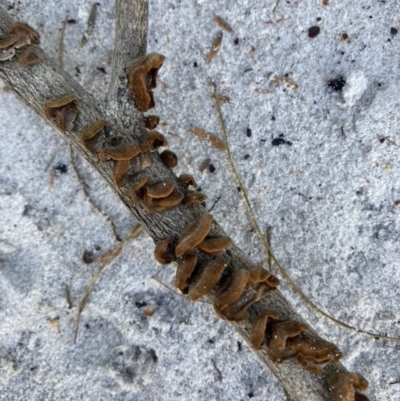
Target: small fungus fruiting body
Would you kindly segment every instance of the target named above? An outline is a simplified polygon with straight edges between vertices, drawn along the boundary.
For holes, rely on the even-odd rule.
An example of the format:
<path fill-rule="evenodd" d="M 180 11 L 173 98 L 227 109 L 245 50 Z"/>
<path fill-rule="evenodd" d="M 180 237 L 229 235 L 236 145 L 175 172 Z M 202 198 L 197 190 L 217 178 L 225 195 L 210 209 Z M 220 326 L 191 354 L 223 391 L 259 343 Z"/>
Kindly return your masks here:
<path fill-rule="evenodd" d="M 183 203 L 186 206 L 191 206 L 196 204 L 200 204 L 206 201 L 207 200 L 207 196 L 199 192 L 195 191 L 191 191 L 186 194 Z"/>
<path fill-rule="evenodd" d="M 279 318 L 279 314 L 275 311 L 267 310 L 258 316 L 255 321 L 253 325 L 250 338 L 250 342 L 253 348 L 257 350 L 260 348 L 264 340 L 267 326 L 269 319 L 276 320 Z"/>
<path fill-rule="evenodd" d="M 10 34 L 8 35 L 7 35 L 0 37 L 0 49 L 2 50 L 7 49 L 12 46 L 16 43 L 21 39 L 21 35 L 19 34 Z"/>
<path fill-rule="evenodd" d="M 163 265 L 168 264 L 175 260 L 176 260 L 172 247 L 173 242 L 172 240 L 167 238 L 158 242 L 157 242 L 154 253 L 156 259 L 159 264 Z"/>
<path fill-rule="evenodd" d="M 231 244 L 231 239 L 228 237 L 210 237 L 212 238 L 207 238 L 202 241 L 198 246 L 199 249 L 204 252 L 210 254 L 217 253 L 225 250 L 229 248 Z"/>
<path fill-rule="evenodd" d="M 213 216 L 209 214 L 203 214 L 203 215 L 187 226 L 179 238 L 175 251 L 177 257 L 180 257 L 188 250 L 194 249 L 197 245 L 203 241 L 210 231 L 213 220 Z"/>
<path fill-rule="evenodd" d="M 11 28 L 10 33 L 13 34 L 19 34 L 28 38 L 29 38 L 31 44 L 40 44 L 40 36 L 38 32 L 28 25 L 24 23 L 18 22 L 13 22 Z"/>
<path fill-rule="evenodd" d="M 336 373 L 335 380 L 330 385 L 331 401 L 361 401 L 368 398 L 357 392 L 357 390 L 361 391 L 365 391 L 368 386 L 368 381 L 361 375 L 357 373 L 353 373 L 345 371 L 341 371 Z"/>
<path fill-rule="evenodd" d="M 156 86 L 157 74 L 165 59 L 165 56 L 156 53 L 152 53 L 147 55 L 136 58 L 131 64 L 128 69 L 129 88 L 136 105 L 141 112 L 145 112 L 155 105 L 152 91 Z"/>
<path fill-rule="evenodd" d="M 188 174 L 181 174 L 178 178 L 179 183 L 184 187 L 187 189 L 190 187 L 194 189 L 198 188 L 197 187 L 197 185 L 192 175 Z"/>
<path fill-rule="evenodd" d="M 141 144 L 143 151 L 147 151 L 148 150 L 152 152 L 156 151 L 159 147 L 164 147 L 168 146 L 168 144 L 165 138 L 162 134 L 157 131 L 150 131 L 145 134 Z"/>
<path fill-rule="evenodd" d="M 248 271 L 244 269 L 234 270 L 228 281 L 220 290 L 217 295 L 213 306 L 215 311 L 221 318 L 226 319 L 226 317 L 223 313 L 224 309 L 235 302 L 240 298 L 244 291 L 249 280 L 250 275 Z"/>
<path fill-rule="evenodd" d="M 64 131 L 69 131 L 73 129 L 73 123 L 77 117 L 76 100 L 76 95 L 67 95 L 61 97 L 50 100 L 44 103 L 43 107 L 46 118 L 51 121 L 55 123 L 58 128 Z"/>
<path fill-rule="evenodd" d="M 107 121 L 105 120 L 98 120 L 85 129 L 79 134 L 79 138 L 82 143 L 91 139 L 95 136 L 107 125 Z"/>
<path fill-rule="evenodd" d="M 130 160 L 118 160 L 114 162 L 113 171 L 113 176 L 114 180 L 118 187 L 122 186 L 121 185 L 121 182 L 124 176 L 129 169 L 130 167 Z"/>
<path fill-rule="evenodd" d="M 284 351 L 286 346 L 286 342 L 288 338 L 295 337 L 304 332 L 308 330 L 308 326 L 302 323 L 295 321 L 289 320 L 291 321 L 274 322 L 276 321 L 271 322 L 272 329 L 271 330 L 271 337 L 269 345 L 269 356 L 273 363 L 282 362 L 282 355 Z"/>
<path fill-rule="evenodd" d="M 192 274 L 196 266 L 197 262 L 197 252 L 192 250 L 187 252 L 177 260 L 177 270 L 176 274 L 175 285 L 183 294 L 187 294 L 189 288 L 188 281 Z"/>
<path fill-rule="evenodd" d="M 194 285 L 194 286 L 189 288 L 189 297 L 192 301 L 196 301 L 201 297 L 209 293 L 219 280 L 223 272 L 228 265 L 230 261 L 222 257 L 217 257 L 216 259 L 212 260 L 205 265 L 203 269 L 202 273 L 198 281 Z"/>
<path fill-rule="evenodd" d="M 159 117 L 156 115 L 149 115 L 145 117 L 144 116 L 144 121 L 146 129 L 152 130 L 154 129 L 158 126 L 159 122 Z"/>
<path fill-rule="evenodd" d="M 177 157 L 175 153 L 167 149 L 163 151 L 160 156 L 163 162 L 167 167 L 172 169 L 173 168 L 177 166 L 178 161 Z"/>
<path fill-rule="evenodd" d="M 39 56 L 33 51 L 31 50 L 27 50 L 19 57 L 18 62 L 20 64 L 26 67 L 30 67 L 38 63 L 40 60 Z"/>
<path fill-rule="evenodd" d="M 98 153 L 98 158 L 100 162 L 105 162 L 107 157 L 113 160 L 130 160 L 138 155 L 142 152 L 141 145 L 134 143 L 128 143 L 128 144 L 115 148 L 106 148 L 102 150 Z"/>
<path fill-rule="evenodd" d="M 172 181 L 162 181 L 155 184 L 149 185 L 147 185 L 147 195 L 151 198 L 164 198 L 170 195 L 174 189 L 174 182 Z"/>

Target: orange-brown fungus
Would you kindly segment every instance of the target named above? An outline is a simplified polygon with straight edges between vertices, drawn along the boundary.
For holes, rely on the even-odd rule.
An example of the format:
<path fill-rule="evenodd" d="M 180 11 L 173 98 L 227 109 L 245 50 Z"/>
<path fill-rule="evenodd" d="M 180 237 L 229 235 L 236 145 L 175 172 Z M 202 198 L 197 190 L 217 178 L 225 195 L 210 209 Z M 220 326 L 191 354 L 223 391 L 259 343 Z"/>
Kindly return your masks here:
<path fill-rule="evenodd" d="M 231 244 L 231 239 L 228 237 L 213 237 L 211 238 L 207 238 L 201 242 L 198 246 L 199 249 L 204 252 L 210 254 L 217 253 L 225 250 L 229 248 Z"/>
<path fill-rule="evenodd" d="M 201 297 L 209 293 L 219 280 L 223 272 L 230 262 L 226 259 L 222 257 L 217 257 L 216 259 L 212 260 L 205 265 L 201 274 L 197 282 L 193 286 L 189 288 L 189 297 L 192 301 L 196 301 Z"/>
<path fill-rule="evenodd" d="M 361 398 L 358 396 L 365 397 L 358 393 L 357 394 L 357 390 L 364 392 L 368 386 L 367 380 L 361 375 L 356 373 L 352 373 L 345 371 L 341 371 L 337 373 L 334 382 L 330 384 L 331 397 L 330 401 L 353 401 Z"/>
<path fill-rule="evenodd" d="M 87 141 L 91 139 L 95 136 L 107 125 L 107 121 L 103 120 L 98 120 L 92 124 L 88 127 L 83 130 L 79 135 L 79 139 L 83 142 Z"/>
<path fill-rule="evenodd" d="M 11 28 L 10 33 L 13 34 L 19 34 L 29 38 L 30 42 L 30 43 L 27 44 L 33 43 L 31 44 L 39 44 L 40 42 L 40 36 L 38 32 L 28 25 L 24 23 L 18 22 L 13 22 Z"/>
<path fill-rule="evenodd" d="M 64 131 L 69 131 L 73 129 L 73 123 L 77 116 L 77 111 L 75 102 L 77 98 L 73 95 L 67 95 L 58 98 L 47 101 L 43 106 L 45 116 L 49 120 L 55 122 L 56 126 L 60 129 Z"/>
<path fill-rule="evenodd" d="M 177 206 L 182 200 L 184 195 L 183 194 L 183 193 L 177 190 L 173 190 L 171 194 L 166 197 L 158 198 L 154 198 L 152 201 L 152 205 L 156 206 L 154 207 L 171 208 Z"/>
<path fill-rule="evenodd" d="M 128 144 L 118 147 L 106 148 L 102 150 L 98 153 L 98 158 L 100 162 L 105 162 L 107 157 L 113 160 L 129 160 L 133 158 L 142 152 L 140 145 L 135 143 L 128 143 Z"/>
<path fill-rule="evenodd" d="M 297 321 L 285 321 L 281 322 L 271 322 L 271 336 L 269 344 L 269 354 L 271 361 L 275 363 L 282 361 L 282 355 L 284 352 L 286 346 L 286 342 L 288 338 L 295 337 L 304 332 L 308 330 L 308 326 L 304 324 Z"/>
<path fill-rule="evenodd" d="M 177 260 L 176 259 L 173 248 L 173 240 L 168 238 L 157 242 L 157 243 L 155 247 L 154 254 L 156 261 L 162 265 L 168 264 L 175 260 Z"/>
<path fill-rule="evenodd" d="M 243 268 L 238 270 L 234 270 L 226 284 L 220 289 L 217 295 L 213 306 L 216 313 L 223 319 L 227 318 L 223 313 L 224 309 L 238 300 L 242 295 L 244 291 L 249 280 L 249 272 Z"/>
<path fill-rule="evenodd" d="M 253 348 L 257 350 L 260 348 L 264 340 L 267 326 L 269 319 L 276 320 L 279 318 L 279 314 L 275 311 L 267 310 L 257 317 L 253 325 L 250 338 L 250 342 Z"/>
<path fill-rule="evenodd" d="M 40 60 L 39 56 L 33 51 L 31 50 L 27 50 L 19 57 L 18 62 L 20 64 L 24 66 L 29 67 L 34 65 L 38 63 Z"/>
<path fill-rule="evenodd" d="M 130 166 L 130 160 L 118 160 L 114 162 L 113 169 L 113 176 L 114 180 L 118 187 L 120 188 L 122 179 L 126 172 L 129 170 Z"/>
<path fill-rule="evenodd" d="M 341 353 L 335 345 L 319 337 L 312 337 L 308 335 L 301 335 L 287 340 L 286 345 L 290 353 L 289 358 L 296 355 L 299 363 L 306 369 L 316 374 L 322 373 L 323 366 L 331 361 L 338 361 L 342 355 Z"/>
<path fill-rule="evenodd" d="M 193 192 L 188 192 L 185 196 L 183 203 L 185 206 L 189 206 L 197 204 L 200 204 L 206 201 L 207 200 L 207 196 L 201 193 L 196 191 L 191 191 Z"/>
<path fill-rule="evenodd" d="M 164 147 L 168 146 L 167 142 L 165 138 L 162 134 L 157 131 L 148 131 L 144 136 L 141 144 L 143 152 L 144 151 L 155 151 L 160 147 Z"/>
<path fill-rule="evenodd" d="M 188 285 L 188 281 L 194 270 L 196 266 L 197 260 L 197 252 L 192 250 L 187 252 L 182 256 L 178 259 L 177 264 L 178 264 L 175 281 L 175 285 L 183 294 L 187 294 L 189 286 Z"/>
<path fill-rule="evenodd" d="M 16 43 L 21 39 L 21 35 L 17 34 L 8 34 L 10 35 L 1 36 L 0 39 L 0 50 L 7 49 Z"/>
<path fill-rule="evenodd" d="M 190 187 L 194 189 L 197 188 L 197 185 L 192 175 L 188 174 L 181 174 L 178 178 L 178 182 L 186 189 Z"/>
<path fill-rule="evenodd" d="M 159 122 L 159 117 L 156 115 L 149 115 L 145 117 L 144 118 L 145 127 L 150 130 L 152 130 L 156 128 L 158 126 Z"/>
<path fill-rule="evenodd" d="M 141 175 L 137 177 L 136 182 L 132 184 L 129 190 L 130 194 L 131 202 L 132 200 L 133 205 L 136 205 L 141 197 L 139 193 L 138 192 L 145 186 L 149 179 L 149 175 Z"/>
<path fill-rule="evenodd" d="M 151 198 L 164 198 L 170 195 L 174 189 L 174 182 L 170 181 L 162 181 L 155 184 L 149 185 L 147 185 L 147 196 Z"/>
<path fill-rule="evenodd" d="M 152 53 L 147 55 L 136 58 L 131 64 L 128 69 L 128 74 L 129 88 L 136 105 L 141 112 L 145 112 L 155 105 L 152 91 L 156 86 L 157 74 L 165 59 L 165 56 L 156 53 Z"/>
<path fill-rule="evenodd" d="M 213 220 L 213 216 L 209 214 L 204 214 L 196 220 L 187 226 L 185 228 L 179 238 L 177 246 L 175 250 L 176 256 L 179 257 L 183 255 L 187 251 L 193 249 L 200 243 L 201 243 L 208 234 L 211 229 L 211 227 Z"/>
<path fill-rule="evenodd" d="M 172 169 L 173 168 L 177 166 L 178 161 L 177 157 L 175 153 L 167 149 L 160 154 L 161 159 L 166 166 Z"/>

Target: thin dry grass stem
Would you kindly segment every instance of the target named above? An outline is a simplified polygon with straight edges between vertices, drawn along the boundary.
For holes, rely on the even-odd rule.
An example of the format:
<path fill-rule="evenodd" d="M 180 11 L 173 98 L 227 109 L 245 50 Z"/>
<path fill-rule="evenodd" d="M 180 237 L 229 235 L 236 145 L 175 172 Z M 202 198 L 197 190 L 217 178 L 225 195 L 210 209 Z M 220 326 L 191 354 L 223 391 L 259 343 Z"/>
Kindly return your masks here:
<path fill-rule="evenodd" d="M 113 220 L 96 205 L 90 195 L 86 190 L 86 186 L 76 166 L 74 159 L 74 150 L 71 144 L 69 146 L 69 157 L 71 166 L 75 174 L 83 193 L 85 198 L 90 204 L 94 211 L 102 215 L 106 220 L 109 224 L 114 236 L 116 241 L 121 241 L 116 231 L 116 227 Z"/>
<path fill-rule="evenodd" d="M 74 343 L 76 343 L 80 320 L 81 315 L 87 303 L 96 283 L 101 275 L 105 269 L 120 253 L 125 244 L 129 241 L 136 238 L 140 234 L 142 230 L 142 226 L 138 223 L 133 229 L 131 233 L 127 238 L 122 241 L 113 249 L 107 252 L 99 257 L 96 262 L 101 264 L 98 270 L 92 277 L 84 296 L 79 304 L 78 310 L 75 322 L 74 333 Z"/>
<path fill-rule="evenodd" d="M 64 43 L 64 39 L 66 24 L 67 26 L 68 17 L 66 16 L 63 21 L 62 26 L 60 33 L 58 44 L 57 55 L 57 63 L 60 69 L 64 68 L 63 67 L 63 61 Z"/>
<path fill-rule="evenodd" d="M 297 294 L 309 307 L 328 320 L 345 329 L 377 339 L 396 342 L 400 343 L 400 338 L 381 335 L 370 331 L 359 329 L 335 318 L 326 313 L 310 300 L 294 282 L 284 268 L 280 264 L 274 255 L 266 238 L 262 233 L 254 214 L 244 186 L 242 183 L 234 165 L 231 155 L 226 129 L 217 95 L 217 87 L 215 83 L 211 82 L 213 90 L 213 97 L 215 101 L 218 117 L 221 127 L 224 142 L 225 140 L 228 164 L 235 179 L 240 189 L 253 226 L 267 255 L 271 258 L 282 276 L 290 286 Z"/>

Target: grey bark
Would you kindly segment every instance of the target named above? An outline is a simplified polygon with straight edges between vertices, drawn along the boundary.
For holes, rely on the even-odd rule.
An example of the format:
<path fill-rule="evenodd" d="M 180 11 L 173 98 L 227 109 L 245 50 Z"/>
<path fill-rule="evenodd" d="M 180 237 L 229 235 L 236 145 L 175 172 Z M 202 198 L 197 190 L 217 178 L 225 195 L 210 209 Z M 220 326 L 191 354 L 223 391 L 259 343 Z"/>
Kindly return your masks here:
<path fill-rule="evenodd" d="M 150 214 L 140 206 L 132 206 L 128 192 L 129 184 L 119 189 L 113 182 L 111 167 L 99 163 L 97 157 L 89 152 L 78 139 L 79 132 L 98 119 L 105 119 L 109 122 L 107 138 L 116 137 L 128 141 L 138 141 L 144 135 L 143 116 L 137 110 L 129 94 L 127 86 L 126 68 L 132 59 L 145 53 L 147 37 L 147 0 L 117 0 L 115 45 L 112 77 L 106 105 L 100 104 L 65 72 L 59 69 L 54 61 L 49 58 L 38 46 L 32 46 L 40 57 L 40 63 L 30 68 L 22 67 L 17 61 L 18 56 L 9 61 L 0 63 L 0 77 L 21 99 L 29 107 L 36 111 L 44 119 L 42 106 L 47 100 L 72 93 L 76 96 L 79 114 L 72 131 L 61 133 L 99 172 L 112 187 L 126 206 L 141 224 L 154 241 L 170 237 L 177 238 L 184 227 L 206 211 L 200 205 L 189 209 L 181 205 L 173 210 L 160 214 Z M 267 350 L 265 346 L 256 354 L 260 359 L 277 377 L 293 400 L 298 401 L 317 401 L 330 400 L 325 376 L 316 376 L 303 369 L 295 360 L 291 359 L 279 365 L 272 364 L 267 357 Z M 261 311 L 271 309 L 278 311 L 282 320 L 291 319 L 303 321 L 284 298 L 278 290 L 270 293 L 249 310 L 249 320 L 231 324 L 248 344 L 252 322 Z M 162 163 L 157 153 L 153 153 L 154 165 L 148 170 L 152 180 L 172 179 L 176 181 L 176 175 Z M 234 269 L 243 268 L 251 269 L 255 266 L 240 249 L 233 245 L 230 251 L 231 265 Z M 7 34 L 12 21 L 2 9 L 0 15 L 0 35 Z M 212 231 L 213 235 L 227 235 L 216 223 Z M 209 299 L 213 301 L 213 293 Z M 105 144 L 108 139 L 103 138 Z"/>

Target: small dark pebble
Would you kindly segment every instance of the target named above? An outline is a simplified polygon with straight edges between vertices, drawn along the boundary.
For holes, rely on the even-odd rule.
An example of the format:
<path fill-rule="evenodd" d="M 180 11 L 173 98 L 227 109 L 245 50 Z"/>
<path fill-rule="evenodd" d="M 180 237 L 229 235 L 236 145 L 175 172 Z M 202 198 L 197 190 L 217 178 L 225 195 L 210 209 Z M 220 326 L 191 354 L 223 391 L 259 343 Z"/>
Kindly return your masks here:
<path fill-rule="evenodd" d="M 105 74 L 106 72 L 106 71 L 104 67 L 97 67 L 97 70 Z"/>
<path fill-rule="evenodd" d="M 148 305 L 147 304 L 147 303 L 143 301 L 139 301 L 135 302 L 136 307 L 140 308 Z"/>
<path fill-rule="evenodd" d="M 249 392 L 248 395 L 249 398 L 253 398 L 254 397 L 254 393 L 253 392 Z"/>
<path fill-rule="evenodd" d="M 252 136 L 252 132 L 250 128 L 247 128 L 246 133 L 247 137 L 251 137 Z"/>
<path fill-rule="evenodd" d="M 237 45 L 239 44 L 239 39 L 237 38 L 234 39 L 234 44 Z"/>
<path fill-rule="evenodd" d="M 210 163 L 209 168 L 210 173 L 212 173 L 216 170 L 213 164 L 211 164 Z"/>
<path fill-rule="evenodd" d="M 346 80 L 341 76 L 337 78 L 329 81 L 328 82 L 328 87 L 329 87 L 335 91 L 341 91 L 345 85 L 346 84 Z"/>
<path fill-rule="evenodd" d="M 390 34 L 393 36 L 397 35 L 398 31 L 399 30 L 393 27 L 391 27 L 390 30 Z"/>
<path fill-rule="evenodd" d="M 287 141 L 281 137 L 277 138 L 275 138 L 272 140 L 272 144 L 273 146 L 277 146 L 285 144 L 288 145 L 292 145 L 292 142 L 288 141 Z"/>
<path fill-rule="evenodd" d="M 308 36 L 311 38 L 315 38 L 320 32 L 320 28 L 317 26 L 313 26 L 308 29 Z"/>
<path fill-rule="evenodd" d="M 90 264 L 92 263 L 94 259 L 93 258 L 93 252 L 91 251 L 85 250 L 83 253 L 82 257 L 82 261 L 86 264 Z"/>
<path fill-rule="evenodd" d="M 347 33 L 343 33 L 341 36 L 341 37 L 343 41 L 348 41 L 349 39 L 349 37 Z"/>
<path fill-rule="evenodd" d="M 198 66 L 197 62 L 194 62 L 193 65 L 193 67 L 198 67 Z"/>
<path fill-rule="evenodd" d="M 75 24 L 76 22 L 76 20 L 74 19 L 70 19 L 66 22 L 68 22 L 68 24 Z"/>
<path fill-rule="evenodd" d="M 241 192 L 241 188 L 239 187 L 237 187 L 238 192 Z"/>
<path fill-rule="evenodd" d="M 276 119 L 275 116 L 272 116 L 271 119 L 273 121 L 277 120 Z"/>
<path fill-rule="evenodd" d="M 61 164 L 58 164 L 55 168 L 58 172 L 62 174 L 66 174 L 68 170 L 67 166 L 65 164 L 59 163 Z"/>
<path fill-rule="evenodd" d="M 248 155 L 247 153 L 244 157 L 245 160 L 249 159 L 250 157 L 249 153 Z"/>
<path fill-rule="evenodd" d="M 75 69 L 78 74 L 82 73 L 81 72 L 79 67 L 77 66 L 76 65 Z"/>

